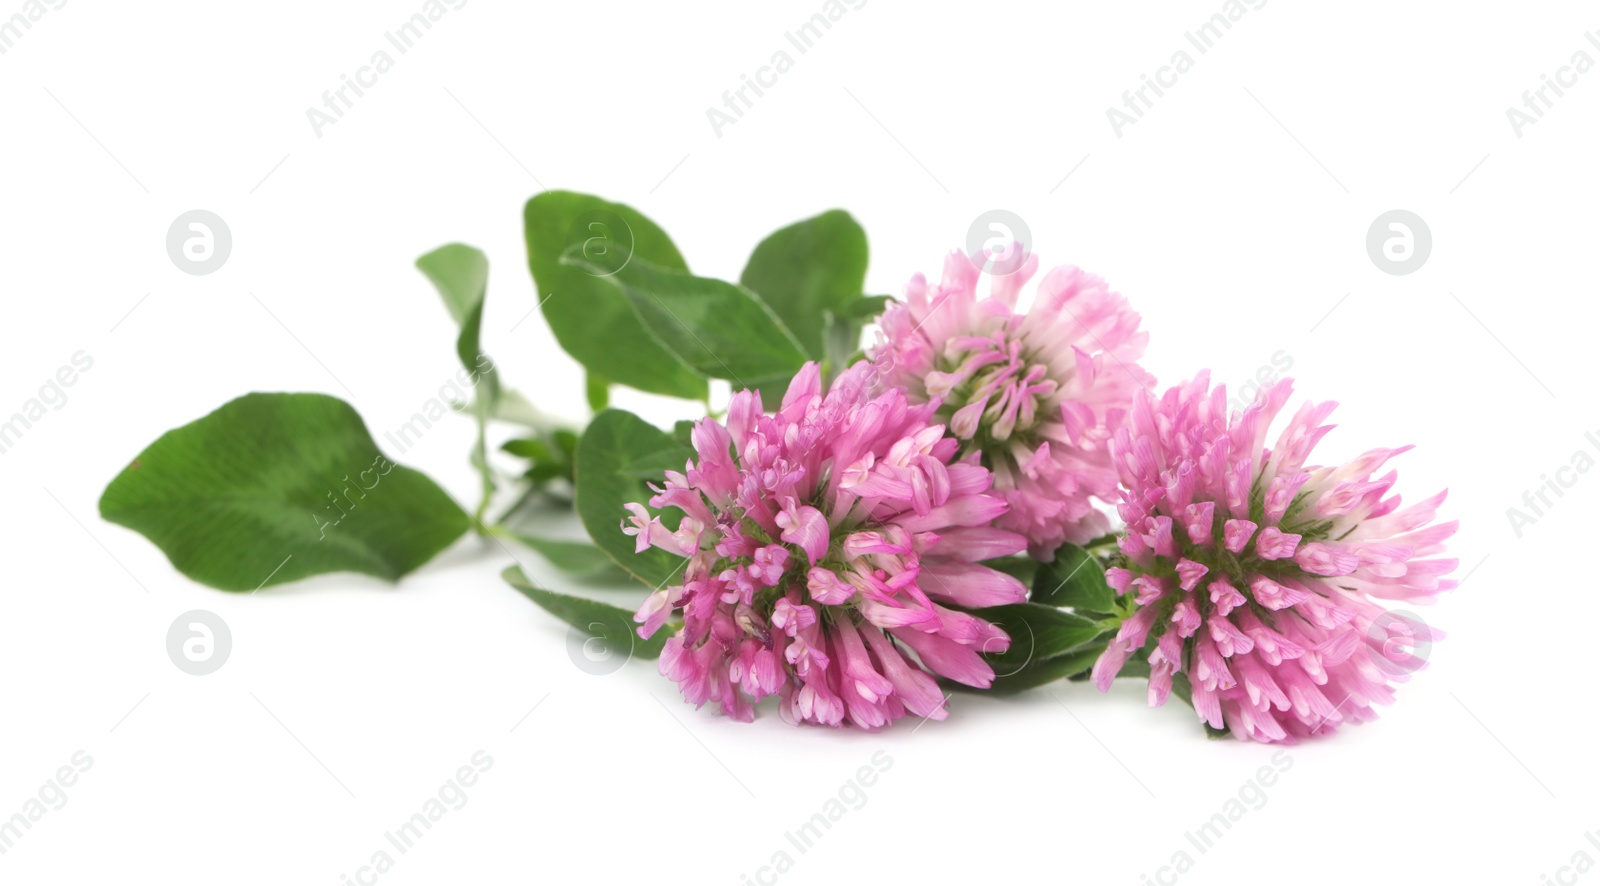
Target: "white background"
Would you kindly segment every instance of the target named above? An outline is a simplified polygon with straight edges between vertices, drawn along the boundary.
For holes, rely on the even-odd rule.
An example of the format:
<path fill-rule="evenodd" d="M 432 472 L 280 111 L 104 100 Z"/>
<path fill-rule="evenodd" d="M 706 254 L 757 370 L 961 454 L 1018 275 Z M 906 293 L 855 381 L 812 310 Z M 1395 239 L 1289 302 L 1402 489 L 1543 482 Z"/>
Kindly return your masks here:
<path fill-rule="evenodd" d="M 449 13 L 320 138 L 305 116 L 422 3 L 116 4 L 75 0 L 48 12 L 0 57 L 0 253 L 6 293 L 0 413 L 10 415 L 80 349 L 94 365 L 0 462 L 6 573 L 0 589 L 0 816 L 10 816 L 81 748 L 94 765 L 0 860 L 3 883 L 119 882 L 144 872 L 164 883 L 343 883 L 480 748 L 494 767 L 380 882 L 741 882 L 786 849 L 795 863 L 779 883 L 855 882 L 869 869 L 911 881 L 1143 883 L 1183 848 L 1195 859 L 1181 883 L 1402 881 L 1537 883 L 1570 861 L 1600 821 L 1592 796 L 1593 513 L 1600 479 L 1585 476 L 1519 538 L 1505 513 L 1600 431 L 1592 395 L 1599 72 L 1589 72 L 1518 138 L 1505 111 L 1589 44 L 1600 18 L 1586 3 L 1544 3 L 1494 11 L 1440 3 L 1263 4 L 1202 56 L 1183 38 L 1223 4 L 865 3 L 800 56 L 783 39 L 822 3 L 468 4 Z M 871 291 L 897 293 L 915 270 L 934 272 L 981 212 L 1003 207 L 1025 218 L 1045 263 L 1074 262 L 1105 276 L 1142 311 L 1152 342 L 1147 364 L 1165 387 L 1206 366 L 1232 387 L 1284 351 L 1302 397 L 1341 401 L 1322 460 L 1409 441 L 1399 489 L 1414 500 L 1448 485 L 1464 585 L 1424 615 L 1451 635 L 1380 720 L 1287 751 L 1292 769 L 1205 855 L 1183 839 L 1238 793 L 1276 748 L 1205 739 L 1182 705 L 1148 711 L 1136 680 L 1102 694 L 1065 683 L 1009 701 L 956 696 L 950 721 L 871 734 L 786 727 L 769 709 L 751 726 L 695 711 L 644 661 L 599 678 L 571 664 L 564 627 L 499 581 L 508 552 L 469 537 L 398 587 L 342 575 L 236 596 L 189 583 L 141 536 L 98 520 L 97 496 L 122 465 L 159 434 L 250 390 L 319 390 L 350 399 L 381 439 L 454 373 L 453 326 L 413 258 L 451 239 L 484 247 L 493 262 L 484 338 L 507 378 L 551 411 L 583 420 L 580 375 L 538 316 L 520 237 L 521 203 L 546 186 L 588 191 L 633 204 L 668 229 L 698 273 L 733 277 L 760 236 L 836 205 L 853 211 L 872 238 Z M 233 629 L 232 658 L 206 678 L 179 672 L 164 651 L 168 624 L 195 607 L 216 611 Z M 209 277 L 183 274 L 165 254 L 167 226 L 195 207 L 217 212 L 233 231 L 232 257 Z M 1383 274 L 1365 254 L 1366 230 L 1380 212 L 1416 211 L 1433 231 L 1432 257 L 1410 276 Z M 471 502 L 468 420 L 437 428 L 402 458 Z M 881 749 L 893 766 L 807 854 L 784 840 Z M 705 110 L 786 47 L 796 63 L 737 124 L 715 136 Z M 1195 65 L 1119 139 L 1105 111 L 1182 48 Z M 692 415 L 694 405 L 636 396 L 621 401 L 659 421 Z M 571 588 L 534 554 L 517 554 L 535 578 Z"/>

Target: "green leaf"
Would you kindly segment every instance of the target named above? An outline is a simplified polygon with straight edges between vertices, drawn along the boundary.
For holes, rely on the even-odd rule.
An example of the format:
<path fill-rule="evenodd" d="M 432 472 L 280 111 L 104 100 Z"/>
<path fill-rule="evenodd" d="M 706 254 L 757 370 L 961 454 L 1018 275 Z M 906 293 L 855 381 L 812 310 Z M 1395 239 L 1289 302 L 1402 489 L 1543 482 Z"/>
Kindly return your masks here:
<path fill-rule="evenodd" d="M 659 484 L 665 471 L 671 470 L 682 471 L 685 466 L 685 459 L 694 457 L 693 448 L 685 449 L 674 440 L 673 445 L 668 448 L 648 453 L 637 454 L 629 464 L 619 469 L 620 475 L 648 482 Z"/>
<path fill-rule="evenodd" d="M 635 256 L 625 267 L 604 278 L 618 288 L 633 305 L 642 321 L 663 345 L 697 373 L 708 377 L 726 379 L 742 389 L 779 379 L 787 382 L 808 358 L 804 350 L 772 310 L 746 288 L 728 282 L 664 268 Z M 605 269 L 586 258 L 575 248 L 562 257 L 565 262 L 599 273 Z"/>
<path fill-rule="evenodd" d="M 533 436 L 513 438 L 503 443 L 500 449 L 514 456 L 528 460 L 529 464 L 522 474 L 527 483 L 518 499 L 501 513 L 496 523 L 505 523 L 508 518 L 539 497 L 570 508 L 574 481 L 575 454 L 578 438 L 576 433 L 566 428 L 535 429 Z"/>
<path fill-rule="evenodd" d="M 418 258 L 416 264 L 438 290 L 450 314 L 462 330 L 458 339 L 458 355 L 467 369 L 475 369 L 480 351 L 479 340 L 488 274 L 488 261 L 480 250 L 464 244 L 453 243 L 441 247 Z"/>
<path fill-rule="evenodd" d="M 502 451 L 517 457 L 527 459 L 531 463 L 526 472 L 527 477 L 541 484 L 557 479 L 573 480 L 572 471 L 577 438 L 575 433 L 566 429 L 558 429 L 534 436 L 514 438 L 506 441 L 501 447 Z"/>
<path fill-rule="evenodd" d="M 862 295 L 858 299 L 848 302 L 835 314 L 843 319 L 860 321 L 864 323 L 875 319 L 883 313 L 890 302 L 894 300 L 891 296 L 883 295 Z"/>
<path fill-rule="evenodd" d="M 565 427 L 554 429 L 550 435 L 558 450 L 564 457 L 570 460 L 574 458 L 580 437 L 577 431 Z"/>
<path fill-rule="evenodd" d="M 1030 586 L 1034 580 L 1041 566 L 1038 561 L 1026 556 L 1019 555 L 999 558 L 983 561 L 982 565 L 1003 572 L 1016 578 L 1026 586 Z"/>
<path fill-rule="evenodd" d="M 684 448 L 689 449 L 694 447 L 692 436 L 694 427 L 697 422 L 693 420 L 677 420 L 671 433 L 672 438 Z"/>
<path fill-rule="evenodd" d="M 474 412 L 478 433 L 472 459 L 481 476 L 481 502 L 477 514 L 479 521 L 495 488 L 487 456 L 487 421 L 495 409 L 500 394 L 498 377 L 493 362 L 482 350 L 480 338 L 488 275 L 488 260 L 482 251 L 464 244 L 452 243 L 441 247 L 418 258 L 416 264 L 435 286 L 451 315 L 460 326 L 456 348 L 458 356 L 474 389 Z"/>
<path fill-rule="evenodd" d="M 557 593 L 538 587 L 518 567 L 512 566 L 503 571 L 502 578 L 542 608 L 588 635 L 599 639 L 612 649 L 645 659 L 657 659 L 671 632 L 660 630 L 649 640 L 638 637 L 631 611 L 597 601 Z"/>
<path fill-rule="evenodd" d="M 997 669 L 997 674 L 988 692 L 1001 695 L 1009 695 L 1060 680 L 1087 675 L 1110 640 L 1109 634 L 1103 636 L 1072 651 L 1058 656 L 1030 662 L 1014 670 L 1008 671 Z"/>
<path fill-rule="evenodd" d="M 591 578 L 609 575 L 626 576 L 611 557 L 590 542 L 551 539 L 508 530 L 503 533 L 534 551 L 558 569 L 573 576 Z"/>
<path fill-rule="evenodd" d="M 821 361 L 826 356 L 825 335 L 830 317 L 843 317 L 862 296 L 868 262 L 868 242 L 862 227 L 844 210 L 833 210 L 773 232 L 755 248 L 740 278 L 740 283 L 757 294 L 791 330 L 810 358 Z"/>
<path fill-rule="evenodd" d="M 586 399 L 591 411 L 596 412 L 601 411 L 609 405 L 610 389 L 610 384 L 606 379 L 591 372 L 587 372 L 585 378 L 585 389 Z"/>
<path fill-rule="evenodd" d="M 595 416 L 579 441 L 576 460 L 576 510 L 591 539 L 626 571 L 651 587 L 663 587 L 680 571 L 686 560 L 654 547 L 635 554 L 636 540 L 620 530 L 628 502 L 647 503 L 652 494 L 645 481 L 662 482 L 661 471 L 667 466 L 682 470 L 684 461 L 693 456 L 693 450 L 678 444 L 670 435 L 623 410 L 608 409 Z"/>
<path fill-rule="evenodd" d="M 707 381 L 680 361 L 647 330 L 623 293 L 593 272 L 595 268 L 608 275 L 619 265 L 639 259 L 670 270 L 687 271 L 686 263 L 665 232 L 633 208 L 580 193 L 549 190 L 530 199 L 524 209 L 525 233 L 530 265 L 544 317 L 564 350 L 582 365 L 609 380 L 653 393 L 704 401 L 708 395 Z M 569 248 L 575 248 L 596 264 L 588 269 L 560 262 Z"/>
<path fill-rule="evenodd" d="M 1111 613 L 1116 611 L 1116 592 L 1106 584 L 1104 564 L 1086 550 L 1071 544 L 1063 544 L 1057 551 L 1054 562 L 1041 565 L 1033 583 L 1031 602 L 1047 605 L 1071 607 L 1076 610 L 1097 613 Z"/>
<path fill-rule="evenodd" d="M 512 438 L 501 445 L 501 449 L 509 454 L 534 461 L 554 461 L 556 457 L 554 448 L 544 440 L 536 437 Z"/>
<path fill-rule="evenodd" d="M 781 403 L 793 376 L 782 376 L 752 383 L 750 387 L 760 392 L 765 409 L 769 411 L 776 410 Z"/>
<path fill-rule="evenodd" d="M 861 329 L 869 321 L 879 316 L 891 299 L 887 296 L 864 296 L 846 304 L 840 313 L 828 315 L 824 335 L 824 352 L 826 363 L 833 375 L 846 368 L 862 356 Z"/>
<path fill-rule="evenodd" d="M 973 614 L 1000 626 L 1011 637 L 1011 643 L 1006 652 L 987 655 L 997 672 L 1012 670 L 1061 655 L 1099 636 L 1107 628 L 1102 623 L 1059 609 L 1034 603 L 1019 603 L 975 610 Z"/>
<path fill-rule="evenodd" d="M 357 412 L 338 398 L 312 393 L 254 393 L 235 399 L 207 416 L 160 436 L 109 484 L 99 503 L 102 518 L 142 533 L 166 554 L 174 567 L 193 580 L 224 590 L 251 590 L 330 572 L 360 572 L 393 581 L 416 569 L 461 536 L 469 528 L 469 516 L 427 476 L 384 458 Z"/>

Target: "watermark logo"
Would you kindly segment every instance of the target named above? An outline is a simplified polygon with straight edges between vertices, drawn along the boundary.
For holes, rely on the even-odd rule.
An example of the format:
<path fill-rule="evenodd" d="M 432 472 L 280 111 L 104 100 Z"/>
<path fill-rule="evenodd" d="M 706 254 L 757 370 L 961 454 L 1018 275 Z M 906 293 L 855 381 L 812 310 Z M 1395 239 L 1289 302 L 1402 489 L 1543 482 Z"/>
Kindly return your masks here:
<path fill-rule="evenodd" d="M 1581 876 L 1596 868 L 1597 864 L 1595 857 L 1586 848 L 1579 848 L 1571 854 L 1567 864 L 1556 868 L 1554 874 L 1541 874 L 1541 886 L 1576 886 Z M 1584 832 L 1583 836 L 1590 847 L 1600 852 L 1600 830 Z"/>
<path fill-rule="evenodd" d="M 1235 795 L 1228 797 L 1216 812 L 1194 829 L 1183 834 L 1184 844 L 1171 853 L 1168 863 L 1157 868 L 1153 874 L 1141 874 L 1141 886 L 1175 886 L 1182 876 L 1193 869 L 1199 857 L 1208 854 L 1230 833 L 1233 827 L 1252 813 L 1264 809 L 1270 800 L 1269 791 L 1294 764 L 1294 759 L 1283 749 L 1271 755 L 1270 765 L 1261 765 L 1251 778 L 1241 785 Z"/>
<path fill-rule="evenodd" d="M 1547 74 L 1541 74 L 1541 84 L 1534 88 L 1522 92 L 1522 107 L 1511 106 L 1506 109 L 1506 116 L 1516 137 L 1522 139 L 1526 127 L 1535 124 L 1544 118 L 1546 112 L 1554 108 L 1555 101 L 1565 97 L 1566 90 L 1576 86 L 1581 76 L 1594 69 L 1596 62 L 1586 49 L 1579 48 L 1570 55 L 1568 63 L 1557 68 L 1553 78 Z M 1593 48 L 1600 51 L 1600 34 L 1585 31 L 1584 37 Z"/>
<path fill-rule="evenodd" d="M 420 441 L 426 433 L 448 413 L 465 411 L 470 406 L 469 395 L 483 378 L 494 371 L 495 365 L 488 354 L 479 352 L 471 368 L 461 367 L 438 388 L 435 396 L 428 398 L 412 416 L 392 430 L 384 432 L 384 437 L 395 449 L 397 455 L 403 455 Z"/>
<path fill-rule="evenodd" d="M 211 211 L 195 209 L 181 214 L 172 223 L 167 232 L 166 243 L 169 258 L 179 270 L 192 275 L 207 275 L 220 269 L 227 260 L 231 251 L 231 231 L 221 217 Z"/>
<path fill-rule="evenodd" d="M 615 213 L 605 210 L 593 210 L 580 215 L 568 229 L 565 242 L 568 251 L 577 251 L 587 263 L 583 270 L 593 276 L 608 277 L 620 272 L 632 258 L 635 244 L 634 234 L 625 220 Z"/>
<path fill-rule="evenodd" d="M 741 886 L 773 886 L 781 876 L 793 869 L 797 856 L 802 856 L 813 850 L 827 833 L 849 813 L 863 809 L 869 801 L 868 789 L 874 786 L 895 764 L 888 751 L 878 750 L 870 758 L 870 765 L 862 765 L 838 789 L 833 796 L 828 797 L 816 812 L 794 829 L 783 834 L 784 844 L 770 854 L 767 864 L 758 867 L 753 874 L 741 875 Z"/>
<path fill-rule="evenodd" d="M 1533 526 L 1550 511 L 1566 492 L 1576 486 L 1582 476 L 1588 473 L 1597 463 L 1596 457 L 1584 448 L 1573 452 L 1568 463 L 1555 469 L 1552 478 L 1549 473 L 1541 474 L 1539 484 L 1532 489 L 1525 490 L 1522 501 L 1524 508 L 1507 507 L 1507 518 L 1516 538 L 1520 540 L 1525 535 L 1525 527 Z M 1600 453 L 1600 433 L 1591 430 L 1585 434 L 1585 440 L 1596 453 Z"/>
<path fill-rule="evenodd" d="M 341 74 L 341 84 L 323 91 L 321 107 L 313 106 L 307 107 L 305 114 L 316 138 L 323 138 L 326 128 L 341 121 L 349 110 L 395 66 L 397 60 L 387 49 L 380 47 L 371 53 L 367 63 L 357 68 L 354 75 Z M 408 54 L 449 11 L 462 9 L 467 0 L 427 0 L 418 11 L 392 29 L 384 32 L 382 40 L 400 56 Z"/>
<path fill-rule="evenodd" d="M 629 625 L 619 620 L 610 622 L 592 621 L 583 630 L 572 626 L 567 630 L 566 647 L 569 658 L 578 669 L 593 676 L 607 676 L 618 671 L 632 659 L 636 635 Z"/>
<path fill-rule="evenodd" d="M 23 402 L 19 410 L 8 417 L 0 412 L 0 454 L 4 454 L 16 446 L 27 431 L 46 417 L 49 411 L 58 411 L 64 408 L 68 401 L 68 395 L 65 389 L 75 384 L 82 373 L 88 372 L 93 366 L 93 358 L 84 351 L 80 350 L 71 355 L 69 363 L 60 366 L 54 374 L 47 377 L 35 396 Z"/>
<path fill-rule="evenodd" d="M 216 614 L 206 610 L 197 609 L 181 614 L 171 625 L 167 633 L 166 644 L 169 657 L 180 670 L 195 676 L 209 675 L 223 667 L 231 652 L 231 632 L 224 620 Z"/>
<path fill-rule="evenodd" d="M 1106 116 L 1115 136 L 1122 139 L 1126 128 L 1139 122 L 1170 89 L 1178 85 L 1180 78 L 1194 67 L 1196 60 L 1186 48 L 1180 47 L 1171 53 L 1167 64 L 1157 68 L 1154 77 L 1142 73 L 1139 86 L 1122 91 L 1122 107 L 1107 106 Z M 1185 42 L 1201 56 L 1208 54 L 1249 11 L 1260 10 L 1268 0 L 1228 0 L 1217 13 L 1182 35 Z"/>
<path fill-rule="evenodd" d="M 771 53 L 767 63 L 757 68 L 754 75 L 742 74 L 739 86 L 723 91 L 721 107 L 708 106 L 705 114 L 714 134 L 720 140 L 726 128 L 739 122 L 750 109 L 796 65 L 796 57 L 780 46 Z M 860 11 L 868 0 L 827 0 L 819 11 L 783 36 L 785 42 L 801 56 L 807 54 L 850 11 Z"/>
<path fill-rule="evenodd" d="M 495 761 L 486 751 L 479 749 L 472 754 L 468 763 L 457 768 L 451 777 L 439 787 L 435 794 L 427 797 L 416 811 L 394 828 L 383 833 L 379 848 L 370 853 L 367 864 L 358 867 L 353 874 L 341 874 L 342 886 L 373 886 L 392 869 L 398 859 L 416 848 L 433 827 L 450 813 L 462 810 L 469 800 L 468 789 L 477 785 L 482 775 L 493 768 Z"/>
<path fill-rule="evenodd" d="M 1015 213 L 1001 208 L 981 213 L 970 225 L 966 240 L 967 252 L 984 272 L 997 276 L 1008 276 L 1022 268 L 1031 253 L 1032 235 L 1025 221 Z"/>
<path fill-rule="evenodd" d="M 322 507 L 331 519 L 324 519 L 323 515 L 312 512 L 313 521 L 319 531 L 319 541 L 325 539 L 328 530 L 337 526 L 356 508 L 359 500 L 365 500 L 367 493 L 376 489 L 381 483 L 381 478 L 391 472 L 395 464 L 379 453 L 368 468 L 358 472 L 354 481 L 348 473 L 342 478 L 343 486 L 339 492 L 330 489 L 326 495 L 329 504 Z M 352 496 L 352 484 L 358 494 Z M 365 483 L 366 478 L 372 480 L 371 486 Z M 338 517 L 332 517 L 336 510 Z"/>
<path fill-rule="evenodd" d="M 1426 223 L 1413 212 L 1396 209 L 1380 214 L 1368 229 L 1366 240 L 1367 252 L 1374 265 L 1386 273 L 1399 276 L 1415 272 L 1425 264 L 1431 252 L 1431 233 Z"/>
<path fill-rule="evenodd" d="M 84 750 L 77 750 L 69 759 L 69 765 L 62 765 L 54 773 L 37 791 L 36 795 L 25 800 L 19 812 L 14 813 L 8 818 L 0 820 L 0 855 L 4 855 L 14 848 L 17 842 L 50 812 L 62 809 L 69 801 L 67 789 L 76 785 L 80 776 L 94 766 L 94 760 Z"/>
<path fill-rule="evenodd" d="M 1384 613 L 1373 620 L 1366 633 L 1368 643 L 1373 652 L 1369 659 L 1384 673 L 1395 678 L 1403 677 L 1419 670 L 1425 666 L 1431 653 L 1434 632 L 1419 616 L 1403 610 L 1392 610 Z"/>
<path fill-rule="evenodd" d="M 13 14 L 8 18 L 0 19 L 0 55 L 4 55 L 11 50 L 20 39 L 33 28 L 34 24 L 42 20 L 46 12 L 59 10 L 66 5 L 67 0 L 31 0 L 23 4 L 22 11 Z"/>
<path fill-rule="evenodd" d="M 1241 411 L 1253 403 L 1261 390 L 1279 380 L 1291 370 L 1294 364 L 1293 357 L 1285 350 L 1280 349 L 1272 354 L 1268 362 L 1262 365 L 1244 382 L 1231 389 L 1232 393 L 1227 408 L 1230 413 Z"/>

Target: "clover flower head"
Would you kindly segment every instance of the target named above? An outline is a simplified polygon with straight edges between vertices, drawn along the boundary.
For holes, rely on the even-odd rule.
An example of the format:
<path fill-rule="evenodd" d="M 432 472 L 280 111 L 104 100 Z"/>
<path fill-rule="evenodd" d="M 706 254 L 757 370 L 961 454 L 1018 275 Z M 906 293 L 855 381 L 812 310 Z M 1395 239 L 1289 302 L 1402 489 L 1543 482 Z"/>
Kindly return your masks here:
<path fill-rule="evenodd" d="M 1308 465 L 1313 447 L 1333 426 L 1324 424 L 1336 403 L 1308 403 L 1295 413 L 1270 449 L 1264 446 L 1270 424 L 1292 394 L 1287 378 L 1261 389 L 1251 405 L 1229 416 L 1225 390 L 1203 374 L 1161 396 L 1143 392 L 1135 401 L 1129 423 L 1114 434 L 1109 447 L 1124 488 L 1118 511 L 1128 527 L 1119 542 L 1125 563 L 1106 570 L 1110 586 L 1131 598 L 1131 612 L 1093 669 L 1093 680 L 1105 691 L 1133 653 L 1148 650 L 1150 704 L 1164 704 L 1179 673 L 1187 679 L 1197 714 L 1214 729 L 1227 729 L 1242 740 L 1287 741 L 1373 718 L 1373 705 L 1392 702 L 1394 686 L 1425 664 L 1410 649 L 1443 636 L 1418 619 L 1386 609 L 1387 603 L 1426 604 L 1456 584 L 1445 577 L 1458 561 L 1438 557 L 1458 524 L 1433 522 L 1445 491 L 1402 508 L 1394 470 L 1375 477 L 1382 464 L 1411 447 L 1373 449 L 1340 466 Z"/>
<path fill-rule="evenodd" d="M 1109 291 L 1103 280 L 1074 267 L 1058 267 L 1044 274 L 1027 310 L 1017 310 L 1018 293 L 1038 269 L 1037 256 L 1030 255 L 1010 274 L 991 276 L 988 296 L 978 297 L 979 265 L 965 255 L 956 251 L 947 256 L 942 282 L 933 286 L 919 273 L 907 287 L 904 301 L 890 305 L 880 323 L 885 340 L 869 354 L 886 385 L 902 388 L 913 403 L 934 405 L 936 418 L 959 443 L 958 457 L 978 455 L 995 476 L 995 488 L 1011 507 L 996 525 L 1025 535 L 1032 555 L 1047 560 L 1063 542 L 1084 543 L 1108 531 L 1109 521 L 1090 499 L 1114 500 L 1118 481 L 1106 445 L 1136 392 L 1147 389 L 1154 381 L 1138 364 L 1148 339 L 1122 295 Z"/>
<path fill-rule="evenodd" d="M 943 720 L 947 706 L 935 676 L 986 688 L 995 675 L 980 653 L 1006 650 L 1010 640 L 1000 628 L 964 610 L 1021 601 L 1026 592 L 1019 580 L 977 562 L 1019 552 L 1026 544 L 1021 535 L 990 525 L 1008 509 L 977 457 L 957 458 L 959 443 L 930 421 L 936 406 L 912 405 L 898 389 L 876 390 L 873 367 L 863 362 L 847 370 L 823 393 L 817 365 L 809 364 L 794 378 L 776 414 L 765 415 L 759 391 L 735 393 L 724 423 L 707 417 L 691 433 L 696 453 L 682 473 L 670 472 L 648 504 L 678 516 L 674 528 L 641 504 L 633 504 L 623 530 L 636 537 L 639 551 L 653 545 L 687 558 L 680 582 L 652 594 L 635 615 L 641 637 L 650 637 L 676 615 L 683 623 L 662 649 L 660 668 L 696 707 L 714 699 L 725 715 L 750 721 L 754 703 L 776 694 L 786 721 L 879 728 L 907 714 Z"/>

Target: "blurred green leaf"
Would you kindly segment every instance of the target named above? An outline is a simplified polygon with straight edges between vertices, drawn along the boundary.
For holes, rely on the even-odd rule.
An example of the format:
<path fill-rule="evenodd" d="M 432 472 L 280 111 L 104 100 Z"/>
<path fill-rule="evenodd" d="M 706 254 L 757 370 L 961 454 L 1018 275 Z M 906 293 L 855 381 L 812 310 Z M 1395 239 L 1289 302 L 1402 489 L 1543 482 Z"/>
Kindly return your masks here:
<path fill-rule="evenodd" d="M 166 554 L 176 569 L 197 582 L 225 590 L 248 591 L 329 572 L 360 572 L 393 581 L 421 566 L 468 530 L 469 516 L 427 476 L 384 458 L 357 412 L 342 400 L 317 393 L 254 393 L 235 399 L 207 416 L 161 435 L 111 482 L 99 502 L 102 518 L 144 534 Z"/>
<path fill-rule="evenodd" d="M 585 376 L 585 389 L 586 399 L 591 411 L 596 412 L 601 411 L 609 405 L 610 383 L 602 377 L 592 372 L 587 372 Z"/>
<path fill-rule="evenodd" d="M 481 474 L 481 501 L 477 515 L 479 521 L 495 488 L 492 470 L 487 457 L 487 421 L 496 408 L 500 395 L 499 380 L 493 361 L 483 352 L 480 339 L 488 275 L 488 260 L 481 251 L 465 244 L 452 243 L 417 258 L 417 266 L 438 290 L 451 316 L 459 324 L 456 351 L 474 391 L 473 409 L 477 427 L 477 438 L 471 461 Z"/>

